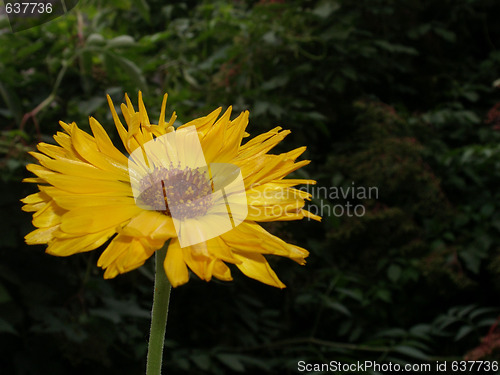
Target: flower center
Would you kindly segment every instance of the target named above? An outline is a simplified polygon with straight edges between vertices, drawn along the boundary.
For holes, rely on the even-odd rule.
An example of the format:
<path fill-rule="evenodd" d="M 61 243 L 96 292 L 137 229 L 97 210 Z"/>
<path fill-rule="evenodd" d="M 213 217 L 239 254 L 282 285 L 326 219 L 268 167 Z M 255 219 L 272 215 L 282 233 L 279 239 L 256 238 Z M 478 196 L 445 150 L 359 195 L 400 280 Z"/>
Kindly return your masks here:
<path fill-rule="evenodd" d="M 186 168 L 182 169 L 179 167 L 174 168 L 156 168 L 150 173 L 141 179 L 140 184 L 140 189 L 141 193 L 138 199 L 140 203 L 174 218 L 181 220 L 205 215 L 212 204 L 212 191 L 213 187 L 206 170 Z"/>

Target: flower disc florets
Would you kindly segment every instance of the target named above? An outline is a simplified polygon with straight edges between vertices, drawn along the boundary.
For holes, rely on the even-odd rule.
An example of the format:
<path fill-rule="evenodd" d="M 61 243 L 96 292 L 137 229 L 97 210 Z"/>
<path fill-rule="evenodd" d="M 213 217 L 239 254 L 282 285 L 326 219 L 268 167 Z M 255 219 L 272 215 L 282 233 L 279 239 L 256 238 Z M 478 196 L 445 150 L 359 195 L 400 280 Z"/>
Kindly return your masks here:
<path fill-rule="evenodd" d="M 139 197 L 141 204 L 155 208 L 155 210 L 180 220 L 197 217 L 205 215 L 212 204 L 212 188 L 207 171 L 200 168 L 192 169 L 188 167 L 181 168 L 180 163 L 177 167 L 163 168 L 156 168 L 150 173 L 141 179 L 140 184 L 142 193 Z M 169 204 L 177 207 L 173 214 L 169 208 Z"/>

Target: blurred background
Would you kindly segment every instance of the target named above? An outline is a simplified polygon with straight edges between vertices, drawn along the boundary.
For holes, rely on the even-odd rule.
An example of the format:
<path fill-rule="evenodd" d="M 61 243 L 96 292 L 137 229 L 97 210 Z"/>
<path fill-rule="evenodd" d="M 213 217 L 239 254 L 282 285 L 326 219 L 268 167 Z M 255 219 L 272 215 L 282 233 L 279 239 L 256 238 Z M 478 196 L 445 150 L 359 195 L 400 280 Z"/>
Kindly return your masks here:
<path fill-rule="evenodd" d="M 163 93 L 168 91 L 167 116 L 176 110 L 179 124 L 232 104 L 235 112 L 250 109 L 249 133 L 253 136 L 279 125 L 293 131 L 274 152 L 282 152 L 307 144 L 306 158 L 313 163 L 294 174 L 294 178 L 314 178 L 324 190 L 317 190 L 311 205 L 323 210 L 323 222 L 284 222 L 264 226 L 271 232 L 312 252 L 304 268 L 287 259 L 267 257 L 287 288 L 279 291 L 233 272 L 235 282 L 201 282 L 193 274 L 189 283 L 172 291 L 164 364 L 168 374 L 297 374 L 299 361 L 323 363 L 334 360 L 346 363 L 369 360 L 414 363 L 461 360 L 500 360 L 499 298 L 500 286 L 500 25 L 498 0 L 229 1 L 83 0 L 69 14 L 37 27 L 11 34 L 5 15 L 0 20 L 0 374 L 144 374 L 153 283 L 153 262 L 113 280 L 104 280 L 96 263 L 102 249 L 64 259 L 45 255 L 43 246 L 26 246 L 22 237 L 32 230 L 31 215 L 22 211 L 19 199 L 35 191 L 35 187 L 20 182 L 31 159 L 27 154 L 39 141 L 52 142 L 60 119 L 88 130 L 88 116 L 96 117 L 119 144 L 105 96 L 109 92 L 117 105 L 127 92 L 135 103 L 141 89 L 152 121 L 158 118 Z M 329 192 L 354 186 L 377 188 L 377 196 L 334 196 Z M 332 206 L 362 205 L 365 215 L 333 214 Z"/>

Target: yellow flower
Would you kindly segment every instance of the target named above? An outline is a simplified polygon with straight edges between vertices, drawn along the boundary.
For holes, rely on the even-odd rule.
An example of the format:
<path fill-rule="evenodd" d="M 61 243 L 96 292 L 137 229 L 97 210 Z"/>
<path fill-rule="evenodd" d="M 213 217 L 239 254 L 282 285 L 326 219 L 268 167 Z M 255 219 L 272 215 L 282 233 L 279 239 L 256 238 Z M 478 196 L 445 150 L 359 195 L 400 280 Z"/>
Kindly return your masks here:
<path fill-rule="evenodd" d="M 247 276 L 276 287 L 285 288 L 262 254 L 272 254 L 288 257 L 300 264 L 305 264 L 306 249 L 287 243 L 263 229 L 257 222 L 311 218 L 317 220 L 321 218 L 303 209 L 306 199 L 310 199 L 309 193 L 293 188 L 299 184 L 315 184 L 313 180 L 283 179 L 291 172 L 309 163 L 307 160 L 294 162 L 305 150 L 305 146 L 276 156 L 267 153 L 290 132 L 278 127 L 245 142 L 249 114 L 247 110 L 231 121 L 231 107 L 218 119 L 221 107 L 206 116 L 192 121 L 174 130 L 175 113 L 165 122 L 166 94 L 163 100 L 158 124 L 151 124 L 139 92 L 139 104 L 137 112 L 128 97 L 121 109 L 127 128 L 122 123 L 109 96 L 108 100 L 116 128 L 129 157 L 117 149 L 97 120 L 90 118 L 91 135 L 79 129 L 77 125 L 59 122 L 64 131 L 53 136 L 58 145 L 38 143 L 38 152 L 31 152 L 40 164 L 30 164 L 26 168 L 37 176 L 24 181 L 38 184 L 39 191 L 23 199 L 23 210 L 33 213 L 33 224 L 37 229 L 25 236 L 27 244 L 47 244 L 47 253 L 57 256 L 66 256 L 95 249 L 111 240 L 97 262 L 105 270 L 104 277 L 111 278 L 139 267 L 157 250 L 170 240 L 164 267 L 171 284 L 178 287 L 189 280 L 188 268 L 200 278 L 207 281 L 214 277 L 223 280 L 232 280 L 231 273 L 226 263 L 234 264 Z M 201 146 L 205 162 L 209 165 L 229 165 L 242 175 L 243 198 L 236 199 L 238 205 L 245 208 L 241 223 L 237 224 L 235 213 L 227 215 L 233 225 L 230 230 L 200 243 L 190 238 L 190 245 L 181 247 L 179 217 L 185 221 L 185 226 L 202 216 L 216 220 L 213 200 L 206 198 L 217 183 L 227 190 L 223 196 L 227 204 L 229 182 L 218 180 L 215 172 L 209 171 L 210 177 L 204 182 L 197 166 L 190 165 L 192 157 L 169 157 L 170 163 L 142 160 L 148 166 L 131 166 L 132 154 L 162 158 L 161 152 L 170 153 L 169 142 L 159 142 L 166 136 L 179 134 L 193 128 Z M 192 153 L 189 144 L 182 144 L 177 151 L 179 155 Z M 171 212 L 175 206 L 183 203 L 177 217 Z M 148 154 L 148 145 L 156 145 L 155 155 Z M 183 182 L 191 183 L 186 189 L 174 188 Z M 159 202 L 162 208 L 151 206 L 148 202 Z M 207 220 L 201 225 L 209 226 L 217 221 Z M 140 197 L 133 186 L 141 186 Z M 205 184 L 203 191 L 196 187 Z M 178 165 L 173 165 L 171 160 L 177 160 Z"/>

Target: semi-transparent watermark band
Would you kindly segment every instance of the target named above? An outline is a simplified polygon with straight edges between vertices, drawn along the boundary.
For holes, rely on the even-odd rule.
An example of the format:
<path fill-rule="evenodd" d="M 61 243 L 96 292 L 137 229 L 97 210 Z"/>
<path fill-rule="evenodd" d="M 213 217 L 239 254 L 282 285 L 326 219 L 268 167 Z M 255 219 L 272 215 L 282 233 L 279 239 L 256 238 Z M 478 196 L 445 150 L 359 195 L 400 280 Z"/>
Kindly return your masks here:
<path fill-rule="evenodd" d="M 78 4 L 78 0 L 49 0 L 27 1 L 18 1 L 4 0 L 0 2 L 0 25 L 6 23 L 12 32 L 17 32 L 35 27 L 52 20 L 67 13 Z"/>
<path fill-rule="evenodd" d="M 309 185 L 292 188 L 283 188 L 279 189 L 273 188 L 259 190 L 252 193 L 248 202 L 252 209 L 254 215 L 265 217 L 271 217 L 282 216 L 297 211 L 296 197 L 302 193 L 305 198 L 305 204 L 303 208 L 315 215 L 323 217 L 363 217 L 366 213 L 365 202 L 379 199 L 379 189 L 375 186 L 366 186 L 358 185 L 353 181 L 350 185 L 346 186 L 330 186 L 332 187 Z M 280 202 L 290 202 L 290 204 L 283 204 Z M 277 205 L 269 204 L 277 201 Z M 261 204 L 266 201 L 268 204 Z"/>

